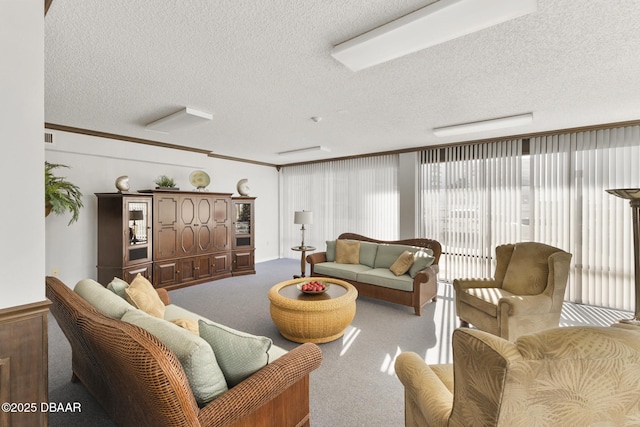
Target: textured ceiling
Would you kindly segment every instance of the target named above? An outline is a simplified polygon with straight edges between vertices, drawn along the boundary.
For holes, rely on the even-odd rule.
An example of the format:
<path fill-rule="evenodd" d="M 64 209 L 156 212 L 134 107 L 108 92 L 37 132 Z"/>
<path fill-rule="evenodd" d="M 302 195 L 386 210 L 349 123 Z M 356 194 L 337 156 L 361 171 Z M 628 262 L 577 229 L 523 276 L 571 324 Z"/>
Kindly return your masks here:
<path fill-rule="evenodd" d="M 330 57 L 332 46 L 427 5 L 431 1 L 405 0 L 304 1 L 264 0 L 177 1 L 173 0 L 55 0 L 45 18 L 45 120 L 49 123 L 209 150 L 215 154 L 277 164 L 346 156 L 612 122 L 640 119 L 640 7 L 637 0 L 538 0 L 538 12 L 356 73 Z M 438 138 L 431 133 L 434 127 L 531 112 L 535 113 L 533 125 L 460 137 Z M 186 106 L 214 113 L 213 121 L 164 135 L 145 130 L 145 124 Z M 332 151 L 284 158 L 277 152 L 321 145 Z M 317 123 L 311 120 L 312 115 L 323 118 Z"/>

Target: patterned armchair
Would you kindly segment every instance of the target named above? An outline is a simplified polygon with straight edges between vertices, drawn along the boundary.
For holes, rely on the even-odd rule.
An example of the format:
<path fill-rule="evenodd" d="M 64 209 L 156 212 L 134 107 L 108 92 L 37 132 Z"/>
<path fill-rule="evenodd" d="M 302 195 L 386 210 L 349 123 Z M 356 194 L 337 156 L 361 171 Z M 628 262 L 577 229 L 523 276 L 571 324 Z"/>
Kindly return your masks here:
<path fill-rule="evenodd" d="M 429 426 L 537 426 L 541 427 L 605 425 L 609 426 L 640 425 L 640 332 L 621 328 L 583 327 L 554 328 L 522 336 L 515 342 L 508 341 L 483 331 L 472 329 L 456 329 L 453 334 L 453 365 L 427 365 L 421 357 L 411 352 L 399 354 L 395 364 L 396 374 L 405 387 L 405 423 L 406 427 Z"/>
<path fill-rule="evenodd" d="M 514 243 L 496 247 L 496 266 L 494 279 L 455 279 L 453 283 L 456 294 L 456 311 L 463 327 L 471 324 L 480 329 L 509 340 L 514 341 L 518 336 L 558 326 L 570 267 L 571 254 L 549 245 L 533 242 Z"/>

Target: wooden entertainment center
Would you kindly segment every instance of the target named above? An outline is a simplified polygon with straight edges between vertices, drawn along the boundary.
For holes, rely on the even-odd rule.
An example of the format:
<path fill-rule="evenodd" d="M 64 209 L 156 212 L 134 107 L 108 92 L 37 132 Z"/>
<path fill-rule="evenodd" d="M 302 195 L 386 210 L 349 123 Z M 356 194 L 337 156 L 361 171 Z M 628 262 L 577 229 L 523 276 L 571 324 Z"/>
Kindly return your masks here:
<path fill-rule="evenodd" d="M 98 200 L 98 282 L 106 286 L 115 276 L 129 282 L 139 273 L 148 278 L 155 287 L 173 289 L 236 275 L 255 273 L 254 260 L 254 197 L 234 197 L 229 193 L 215 193 L 196 191 L 147 190 L 137 193 L 95 193 Z"/>

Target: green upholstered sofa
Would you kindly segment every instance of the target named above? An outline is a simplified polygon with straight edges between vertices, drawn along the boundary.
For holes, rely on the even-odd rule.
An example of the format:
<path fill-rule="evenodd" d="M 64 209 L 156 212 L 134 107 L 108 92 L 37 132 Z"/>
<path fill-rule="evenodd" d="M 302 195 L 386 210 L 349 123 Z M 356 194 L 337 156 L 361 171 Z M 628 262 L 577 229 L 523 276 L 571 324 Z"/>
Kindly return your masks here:
<path fill-rule="evenodd" d="M 51 311 L 72 346 L 72 381 L 82 383 L 118 425 L 153 426 L 281 426 L 286 425 L 309 426 L 309 373 L 321 365 L 322 354 L 318 346 L 308 343 L 287 351 L 274 346 L 267 337 L 257 337 L 211 323 L 206 319 L 170 303 L 168 293 L 162 289 L 155 290 L 163 305 L 163 319 L 150 315 L 132 306 L 122 297 L 92 280 L 82 280 L 72 290 L 55 277 L 46 277 L 46 294 L 52 303 Z M 211 336 L 203 336 L 203 322 L 207 322 L 206 331 L 226 334 L 232 344 L 228 349 L 237 353 L 224 355 L 209 345 Z M 259 361 L 247 372 L 244 365 L 232 366 L 239 358 L 246 361 L 247 353 L 255 349 L 253 345 L 238 353 L 239 340 L 257 343 Z M 176 325 L 188 318 L 198 322 L 200 335 Z M 229 377 L 241 371 L 245 371 L 241 377 Z"/>
<path fill-rule="evenodd" d="M 327 251 L 312 253 L 305 258 L 311 267 L 311 276 L 338 278 L 347 281 L 356 287 L 360 296 L 370 297 L 412 307 L 416 315 L 421 315 L 421 307 L 429 301 L 436 301 L 438 264 L 441 253 L 441 243 L 431 239 L 419 238 L 391 241 L 378 240 L 352 233 L 342 233 L 336 241 L 327 241 Z M 346 260 L 339 260 L 338 245 L 340 240 L 351 242 L 358 242 L 358 252 L 356 256 Z M 406 272 L 398 275 L 392 271 L 394 264 L 406 250 L 414 254 L 414 261 Z"/>

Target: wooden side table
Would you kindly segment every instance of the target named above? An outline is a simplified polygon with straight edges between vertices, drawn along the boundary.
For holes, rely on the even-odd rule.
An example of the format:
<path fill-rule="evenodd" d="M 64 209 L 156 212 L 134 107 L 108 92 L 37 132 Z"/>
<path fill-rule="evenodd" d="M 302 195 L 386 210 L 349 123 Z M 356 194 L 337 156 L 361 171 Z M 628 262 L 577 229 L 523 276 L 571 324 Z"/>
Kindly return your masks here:
<path fill-rule="evenodd" d="M 307 251 L 311 252 L 316 250 L 316 248 L 312 246 L 295 246 L 291 248 L 292 250 L 301 252 L 301 275 L 294 275 L 293 278 L 295 279 L 299 278 L 303 278 L 305 277 L 306 267 L 306 253 Z"/>

